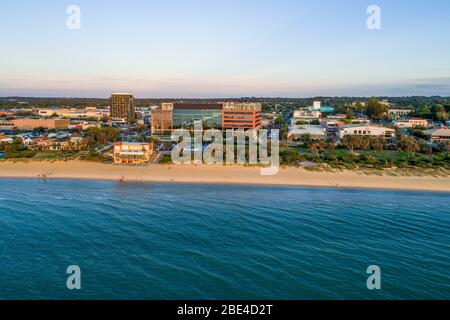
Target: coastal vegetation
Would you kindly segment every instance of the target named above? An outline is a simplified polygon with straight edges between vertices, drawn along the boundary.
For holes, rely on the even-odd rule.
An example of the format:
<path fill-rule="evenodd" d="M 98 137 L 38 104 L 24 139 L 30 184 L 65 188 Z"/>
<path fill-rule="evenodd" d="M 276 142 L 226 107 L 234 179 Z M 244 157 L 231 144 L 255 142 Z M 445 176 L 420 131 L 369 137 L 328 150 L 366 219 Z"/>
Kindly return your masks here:
<path fill-rule="evenodd" d="M 450 175 L 450 146 L 446 145 L 432 153 L 425 153 L 418 150 L 411 150 L 409 145 L 403 150 L 395 150 L 379 149 L 375 148 L 369 144 L 364 149 L 350 149 L 343 147 L 336 148 L 318 147 L 318 143 L 313 143 L 309 148 L 301 147 L 293 147 L 283 148 L 280 152 L 280 161 L 283 166 L 295 166 L 317 171 L 328 170 L 355 170 L 364 171 L 368 169 L 375 171 L 391 171 L 396 170 L 400 174 L 405 173 L 404 169 L 423 174 L 436 173 L 440 175 Z"/>

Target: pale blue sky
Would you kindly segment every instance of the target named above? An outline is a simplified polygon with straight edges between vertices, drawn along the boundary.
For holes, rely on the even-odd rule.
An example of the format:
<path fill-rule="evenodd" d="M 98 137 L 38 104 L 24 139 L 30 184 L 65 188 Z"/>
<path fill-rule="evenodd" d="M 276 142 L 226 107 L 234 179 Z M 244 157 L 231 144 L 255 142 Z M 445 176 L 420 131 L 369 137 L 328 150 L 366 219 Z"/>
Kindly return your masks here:
<path fill-rule="evenodd" d="M 232 0 L 163 0 L 159 1 L 117 0 L 2 0 L 0 6 L 0 96 L 13 95 L 27 96 L 106 97 L 113 91 L 132 91 L 139 97 L 212 97 L 275 96 L 298 97 L 324 95 L 450 95 L 450 1 L 446 0 Z M 373 4 L 380 6 L 382 15 L 382 30 L 372 32 L 366 28 L 367 7 Z M 71 3 L 81 7 L 81 30 L 69 31 L 66 27 L 66 9 Z"/>

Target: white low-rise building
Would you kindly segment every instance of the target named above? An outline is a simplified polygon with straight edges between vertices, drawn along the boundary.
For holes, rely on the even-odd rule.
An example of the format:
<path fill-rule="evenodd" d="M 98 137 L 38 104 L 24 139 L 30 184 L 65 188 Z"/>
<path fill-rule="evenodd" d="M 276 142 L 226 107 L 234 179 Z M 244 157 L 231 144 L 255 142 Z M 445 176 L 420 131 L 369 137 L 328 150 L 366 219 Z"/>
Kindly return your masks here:
<path fill-rule="evenodd" d="M 424 131 L 424 133 L 430 136 L 430 139 L 432 143 L 443 143 L 450 142 L 450 129 L 445 127 L 434 129 Z"/>
<path fill-rule="evenodd" d="M 293 118 L 296 119 L 319 119 L 322 117 L 322 113 L 320 111 L 316 111 L 312 110 L 300 109 L 302 110 L 298 110 L 294 111 L 294 113 Z"/>
<path fill-rule="evenodd" d="M 390 139 L 395 137 L 395 130 L 387 127 L 375 125 L 348 125 L 341 128 L 338 136 L 342 139 L 342 138 L 349 135 L 360 136 L 365 136 L 384 137 Z"/>
<path fill-rule="evenodd" d="M 427 120 L 420 118 L 410 118 L 412 119 L 399 120 L 395 122 L 394 121 L 394 125 L 400 128 L 408 128 L 425 127 L 429 127 L 429 124 Z"/>

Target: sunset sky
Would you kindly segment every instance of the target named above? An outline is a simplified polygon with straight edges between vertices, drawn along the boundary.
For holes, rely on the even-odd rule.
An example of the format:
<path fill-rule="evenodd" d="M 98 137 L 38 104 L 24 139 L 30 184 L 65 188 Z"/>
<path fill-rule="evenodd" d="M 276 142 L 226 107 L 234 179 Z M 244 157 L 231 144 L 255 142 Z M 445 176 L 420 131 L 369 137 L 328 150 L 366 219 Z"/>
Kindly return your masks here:
<path fill-rule="evenodd" d="M 0 96 L 25 96 L 108 97 L 112 91 L 133 91 L 137 97 L 206 97 L 277 96 L 292 97 L 344 95 L 355 96 L 386 95 L 390 96 L 411 95 L 450 95 L 450 0 L 370 0 L 208 0 L 115 1 L 99 0 L 2 0 L 0 6 Z M 382 30 L 371 31 L 366 27 L 367 7 L 375 3 L 381 8 Z M 70 30 L 66 27 L 67 7 L 73 4 L 81 7 L 81 30 Z"/>

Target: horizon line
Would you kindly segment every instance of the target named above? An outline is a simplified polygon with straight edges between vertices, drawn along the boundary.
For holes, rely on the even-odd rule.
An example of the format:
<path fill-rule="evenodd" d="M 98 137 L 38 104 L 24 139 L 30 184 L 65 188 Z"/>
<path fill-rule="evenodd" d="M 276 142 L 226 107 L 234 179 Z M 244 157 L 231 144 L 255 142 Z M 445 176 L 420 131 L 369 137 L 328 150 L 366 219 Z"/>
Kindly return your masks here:
<path fill-rule="evenodd" d="M 402 95 L 396 96 L 382 95 L 360 96 L 349 96 L 345 95 L 339 96 L 334 95 L 330 96 L 325 95 L 301 97 L 273 96 L 252 96 L 230 97 L 137 97 L 133 95 L 135 99 L 146 100 L 177 100 L 186 99 L 193 100 L 191 99 L 204 100 L 215 100 L 250 99 L 317 99 L 322 98 L 326 99 L 335 98 L 361 98 L 365 99 L 374 98 L 412 98 L 416 97 L 427 98 L 450 98 L 450 95 L 446 96 L 440 95 Z M 0 96 L 0 99 L 100 99 L 98 100 L 110 99 L 110 97 L 104 97 L 60 96 L 18 96 L 15 95 L 11 96 Z M 132 92 L 129 93 L 133 94 Z"/>

